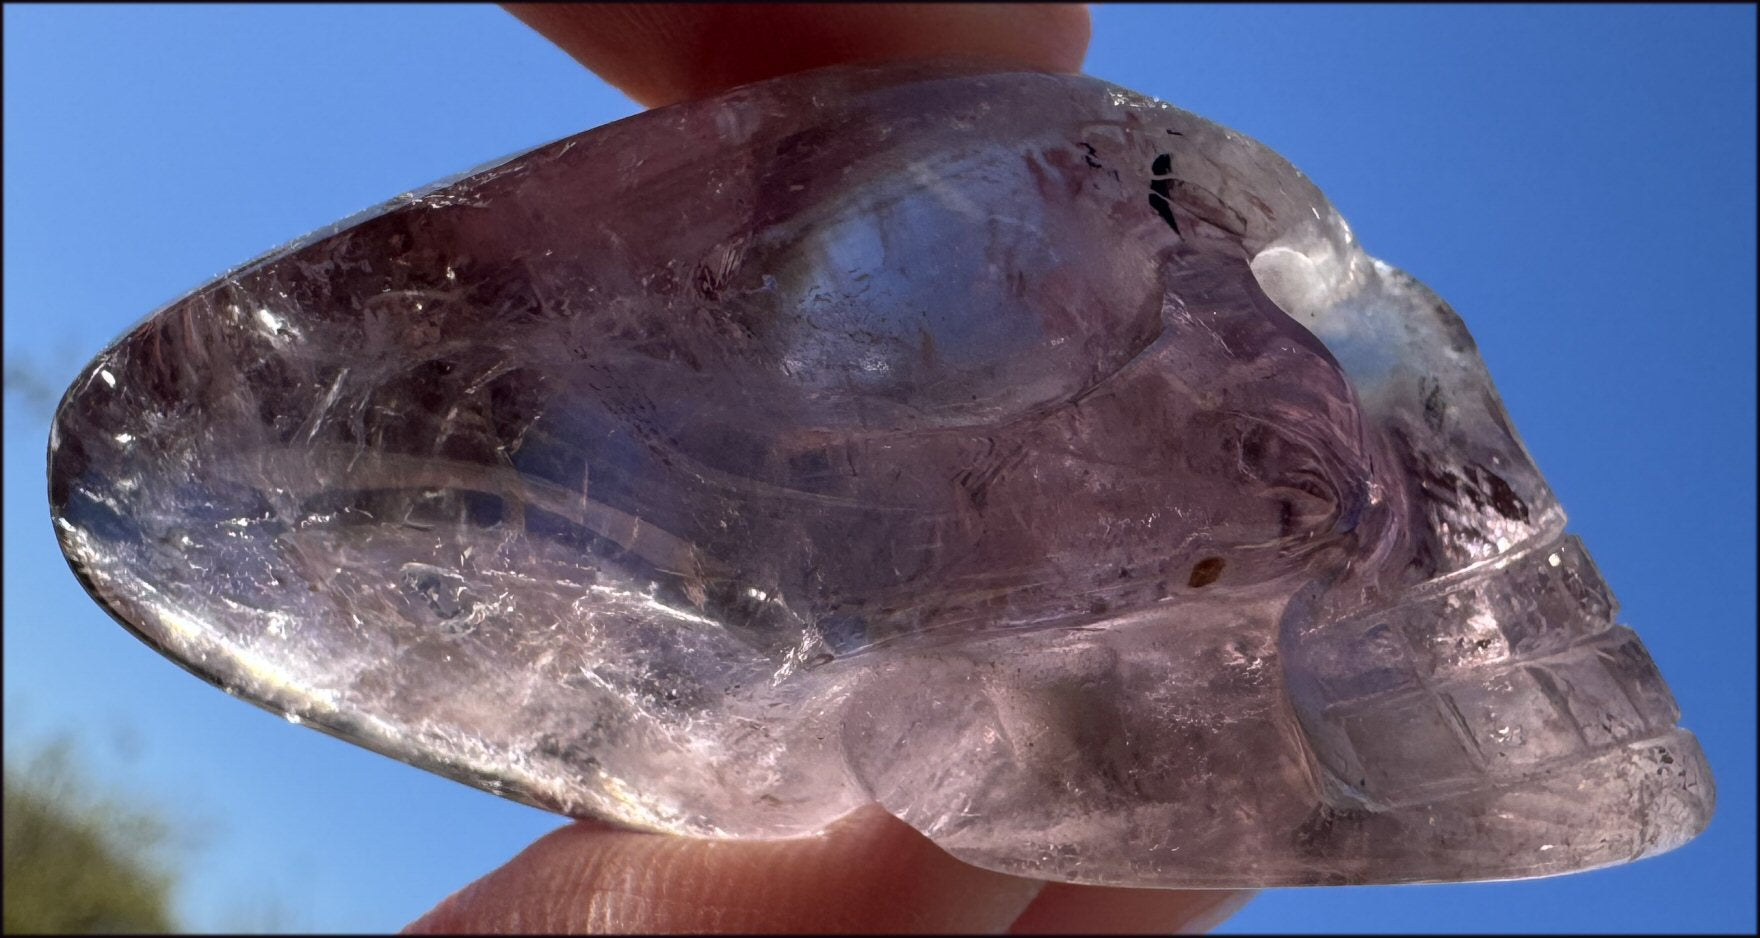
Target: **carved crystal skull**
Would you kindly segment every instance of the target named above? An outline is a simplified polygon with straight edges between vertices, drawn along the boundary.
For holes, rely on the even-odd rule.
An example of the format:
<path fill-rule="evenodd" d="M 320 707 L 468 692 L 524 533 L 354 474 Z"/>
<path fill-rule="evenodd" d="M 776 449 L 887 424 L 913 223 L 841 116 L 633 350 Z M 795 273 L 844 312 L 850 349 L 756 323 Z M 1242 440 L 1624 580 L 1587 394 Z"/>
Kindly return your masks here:
<path fill-rule="evenodd" d="M 238 696 L 376 750 L 536 806 L 657 830 L 722 838 L 801 835 L 874 800 L 969 862 L 1030 877 L 1139 886 L 1239 886 L 1513 878 L 1611 864 L 1677 846 L 1703 828 L 1713 804 L 1711 775 L 1663 684 L 1510 426 L 1464 325 L 1422 284 L 1365 254 L 1321 192 L 1270 150 L 1201 118 L 1090 78 L 894 65 L 829 70 L 767 82 L 594 129 L 399 200 L 262 258 L 156 313 L 99 356 L 66 395 L 51 437 L 51 505 L 68 559 L 97 600 L 155 648 Z"/>

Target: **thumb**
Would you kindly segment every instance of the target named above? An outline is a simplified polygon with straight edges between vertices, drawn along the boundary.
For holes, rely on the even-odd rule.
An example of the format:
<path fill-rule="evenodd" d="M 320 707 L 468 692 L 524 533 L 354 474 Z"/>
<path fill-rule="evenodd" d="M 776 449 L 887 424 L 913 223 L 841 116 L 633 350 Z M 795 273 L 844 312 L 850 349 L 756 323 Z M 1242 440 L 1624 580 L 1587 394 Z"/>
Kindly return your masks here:
<path fill-rule="evenodd" d="M 590 4 L 508 3 L 507 10 L 641 104 L 653 107 L 710 95 L 736 85 L 827 65 L 947 56 L 991 62 L 1001 66 L 1060 72 L 1079 71 L 1090 37 L 1089 12 L 1079 4 L 893 3 L 766 4 L 725 3 L 657 4 Z"/>

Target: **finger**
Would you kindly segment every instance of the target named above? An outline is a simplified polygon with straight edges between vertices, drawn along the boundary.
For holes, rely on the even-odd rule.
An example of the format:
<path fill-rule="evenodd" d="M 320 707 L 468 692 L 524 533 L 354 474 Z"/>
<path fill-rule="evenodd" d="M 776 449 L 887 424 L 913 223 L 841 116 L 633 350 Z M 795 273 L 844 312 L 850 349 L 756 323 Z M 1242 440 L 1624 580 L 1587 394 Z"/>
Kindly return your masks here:
<path fill-rule="evenodd" d="M 972 867 L 952 858 L 908 826 L 874 807 L 844 818 L 820 835 L 788 841 L 712 841 L 617 830 L 586 823 L 571 824 L 539 840 L 505 865 L 452 896 L 407 928 L 408 933 L 607 932 L 725 932 L 738 933 L 887 932 L 930 933 L 1003 931 L 1026 909 L 1043 884 Z"/>
<path fill-rule="evenodd" d="M 1256 892 L 1252 890 L 1168 890 L 1081 886 L 1058 883 L 1046 885 L 1009 931 L 1013 934 L 1198 934 L 1209 931 L 1239 909 Z"/>
<path fill-rule="evenodd" d="M 1089 15 L 1083 4 L 508 4 L 503 6 L 589 68 L 645 106 L 658 106 L 707 95 L 744 83 L 832 64 L 932 57 L 958 57 L 1035 70 L 1078 72 L 1089 41 Z"/>

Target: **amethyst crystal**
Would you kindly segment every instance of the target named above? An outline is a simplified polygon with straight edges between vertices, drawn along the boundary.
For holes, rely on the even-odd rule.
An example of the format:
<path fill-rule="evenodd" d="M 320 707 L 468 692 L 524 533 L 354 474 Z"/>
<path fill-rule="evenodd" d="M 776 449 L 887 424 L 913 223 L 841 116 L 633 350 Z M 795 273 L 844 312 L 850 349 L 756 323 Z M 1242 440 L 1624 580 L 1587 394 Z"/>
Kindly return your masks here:
<path fill-rule="evenodd" d="M 255 261 L 153 315 L 99 356 L 66 394 L 50 442 L 53 519 L 72 566 L 98 601 L 149 644 L 231 693 L 391 756 L 548 809 L 696 836 L 801 835 L 874 800 L 971 863 L 1029 877 L 1138 886 L 1238 886 L 1512 878 L 1612 864 L 1675 847 L 1703 828 L 1713 807 L 1713 781 L 1666 688 L 1513 432 L 1461 320 L 1419 282 L 1363 253 L 1338 213 L 1305 178 L 1267 148 L 1193 115 L 1090 78 L 900 66 L 816 71 L 641 115 L 540 148 L 377 209 Z"/>

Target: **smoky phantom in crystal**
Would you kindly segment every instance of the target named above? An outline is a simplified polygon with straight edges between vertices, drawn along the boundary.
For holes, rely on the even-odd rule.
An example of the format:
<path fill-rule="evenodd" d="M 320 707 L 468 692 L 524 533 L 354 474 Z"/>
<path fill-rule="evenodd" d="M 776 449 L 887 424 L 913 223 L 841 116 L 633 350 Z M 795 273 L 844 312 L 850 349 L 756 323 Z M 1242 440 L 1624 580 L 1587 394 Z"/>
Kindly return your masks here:
<path fill-rule="evenodd" d="M 1678 846 L 1704 827 L 1714 803 L 1712 778 L 1667 689 L 1514 433 L 1462 321 L 1421 283 L 1365 254 L 1324 196 L 1274 152 L 1197 116 L 1090 78 L 918 65 L 824 70 L 762 83 L 593 129 L 409 196 L 273 252 L 157 312 L 99 355 L 65 396 L 49 444 L 53 520 L 72 567 L 102 605 L 162 653 L 241 697 L 386 754 L 543 808 L 681 834 L 737 838 L 801 835 L 874 800 L 972 864 L 1070 882 L 1172 887 L 1436 881 L 1537 876 L 1621 862 Z"/>

